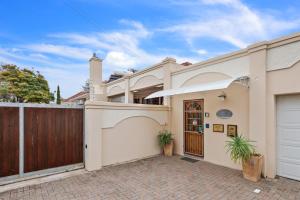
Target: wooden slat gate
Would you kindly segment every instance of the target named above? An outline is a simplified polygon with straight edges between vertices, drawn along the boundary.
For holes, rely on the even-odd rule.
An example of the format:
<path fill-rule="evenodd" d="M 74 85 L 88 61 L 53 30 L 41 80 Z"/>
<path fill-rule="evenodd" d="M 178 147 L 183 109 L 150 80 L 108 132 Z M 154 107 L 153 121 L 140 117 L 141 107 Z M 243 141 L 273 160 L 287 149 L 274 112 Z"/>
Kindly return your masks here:
<path fill-rule="evenodd" d="M 83 167 L 84 119 L 84 111 L 82 106 L 57 106 L 29 104 L 8 104 L 0 103 L 0 184 L 17 179 L 31 177 L 35 175 L 41 175 Z"/>
<path fill-rule="evenodd" d="M 10 107 L 0 107 L 0 177 L 15 175 L 19 173 L 19 110 L 18 108 Z"/>

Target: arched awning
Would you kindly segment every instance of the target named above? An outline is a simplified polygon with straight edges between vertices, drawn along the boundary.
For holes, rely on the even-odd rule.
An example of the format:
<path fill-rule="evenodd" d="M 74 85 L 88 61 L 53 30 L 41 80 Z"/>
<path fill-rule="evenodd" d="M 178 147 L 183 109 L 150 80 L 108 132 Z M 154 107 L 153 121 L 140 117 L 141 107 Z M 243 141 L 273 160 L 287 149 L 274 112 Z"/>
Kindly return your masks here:
<path fill-rule="evenodd" d="M 219 81 L 212 82 L 200 84 L 189 86 L 172 89 L 169 89 L 156 92 L 146 97 L 146 99 L 154 98 L 159 97 L 166 96 L 170 96 L 182 94 L 199 92 L 215 90 L 228 88 L 227 87 L 233 82 L 238 81 L 240 82 L 246 80 L 246 82 L 249 78 L 244 76 L 244 77 L 235 78 L 227 79 Z"/>

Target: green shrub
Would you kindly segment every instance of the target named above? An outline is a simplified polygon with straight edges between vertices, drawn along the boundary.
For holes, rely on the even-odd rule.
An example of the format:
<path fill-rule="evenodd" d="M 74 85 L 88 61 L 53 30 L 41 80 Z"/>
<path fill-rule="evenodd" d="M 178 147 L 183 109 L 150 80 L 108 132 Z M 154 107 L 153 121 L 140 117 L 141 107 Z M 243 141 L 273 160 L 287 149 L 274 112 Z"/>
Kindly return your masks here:
<path fill-rule="evenodd" d="M 172 133 L 170 131 L 164 130 L 162 131 L 160 131 L 158 137 L 159 143 L 161 147 L 163 147 L 167 144 L 170 144 L 173 139 L 172 137 Z"/>
<path fill-rule="evenodd" d="M 253 155 L 255 150 L 253 145 L 250 143 L 253 141 L 250 141 L 244 137 L 240 135 L 241 136 L 237 136 L 230 139 L 232 140 L 226 142 L 227 152 L 230 152 L 230 156 L 231 158 L 235 163 L 239 162 L 243 161 L 242 162 L 246 161 L 250 159 L 251 155 Z"/>

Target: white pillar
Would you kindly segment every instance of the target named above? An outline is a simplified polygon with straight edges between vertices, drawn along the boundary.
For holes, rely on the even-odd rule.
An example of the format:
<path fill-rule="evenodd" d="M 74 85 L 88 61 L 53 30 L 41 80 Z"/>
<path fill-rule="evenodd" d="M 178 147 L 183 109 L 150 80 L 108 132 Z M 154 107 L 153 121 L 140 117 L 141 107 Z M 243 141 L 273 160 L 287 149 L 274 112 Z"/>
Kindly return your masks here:
<path fill-rule="evenodd" d="M 92 59 L 91 57 L 89 61 L 90 67 L 90 82 L 98 84 L 101 84 L 102 82 L 102 60 L 96 56 L 95 52 L 92 57 Z"/>
<path fill-rule="evenodd" d="M 90 109 L 88 105 L 86 105 L 85 112 L 85 147 L 84 145 L 85 151 L 85 166 L 86 170 L 91 171 L 98 170 L 102 168 L 102 113 L 100 110 L 91 108 Z M 94 122 L 96 121 L 97 123 Z"/>
<path fill-rule="evenodd" d="M 94 53 L 92 57 L 89 61 L 90 69 L 90 75 L 89 79 L 90 87 L 90 100 L 93 101 L 106 101 L 105 86 L 102 82 L 102 59 L 98 58 L 95 53 Z"/>
<path fill-rule="evenodd" d="M 250 74 L 249 100 L 249 139 L 255 142 L 256 149 L 258 153 L 261 153 L 264 157 L 265 162 L 264 169 L 264 174 L 265 174 L 267 167 L 268 162 L 266 162 L 268 159 L 268 155 L 266 155 L 266 144 L 267 146 L 266 137 L 267 131 L 266 108 L 266 92 L 267 94 L 266 85 L 266 71 L 267 45 L 261 44 L 256 46 L 256 45 L 248 47 L 249 49 Z"/>
<path fill-rule="evenodd" d="M 129 76 L 126 76 L 125 79 L 125 103 L 133 103 L 133 99 L 134 97 L 133 92 L 130 91 L 130 80 Z"/>
<path fill-rule="evenodd" d="M 171 89 L 171 70 L 173 67 L 175 63 L 176 65 L 176 59 L 167 57 L 168 58 L 165 58 L 162 62 L 162 63 L 164 66 L 164 83 L 163 88 L 164 90 Z M 171 106 L 170 103 L 170 97 L 164 97 L 164 105 Z"/>

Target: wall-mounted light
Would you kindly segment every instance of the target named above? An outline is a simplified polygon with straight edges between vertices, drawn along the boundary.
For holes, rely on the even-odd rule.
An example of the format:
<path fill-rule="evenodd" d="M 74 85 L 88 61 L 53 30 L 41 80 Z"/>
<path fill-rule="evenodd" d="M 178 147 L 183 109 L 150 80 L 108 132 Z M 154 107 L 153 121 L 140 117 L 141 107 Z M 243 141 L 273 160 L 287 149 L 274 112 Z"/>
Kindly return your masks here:
<path fill-rule="evenodd" d="M 222 101 L 224 101 L 226 99 L 226 95 L 223 91 L 222 94 L 217 97 Z"/>
<path fill-rule="evenodd" d="M 133 90 L 135 91 L 131 91 L 134 93 L 140 92 L 137 90 Z"/>

